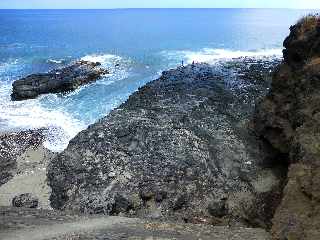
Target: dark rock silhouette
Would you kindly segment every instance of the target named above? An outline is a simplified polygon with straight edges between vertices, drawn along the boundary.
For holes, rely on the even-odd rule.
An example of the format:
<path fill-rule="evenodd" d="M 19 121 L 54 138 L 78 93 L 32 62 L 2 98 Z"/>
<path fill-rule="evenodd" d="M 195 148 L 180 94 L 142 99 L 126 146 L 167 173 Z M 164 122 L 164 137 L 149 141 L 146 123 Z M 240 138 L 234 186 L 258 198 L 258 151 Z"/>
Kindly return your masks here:
<path fill-rule="evenodd" d="M 12 100 L 21 100 L 35 98 L 41 94 L 56 93 L 72 91 L 76 89 L 82 85 L 95 81 L 103 76 L 103 75 L 108 74 L 108 71 L 99 67 L 102 64 L 85 61 L 79 61 L 69 66 L 61 69 L 52 70 L 48 73 L 38 74 L 33 74 L 31 75 L 16 81 L 13 84 Z"/>

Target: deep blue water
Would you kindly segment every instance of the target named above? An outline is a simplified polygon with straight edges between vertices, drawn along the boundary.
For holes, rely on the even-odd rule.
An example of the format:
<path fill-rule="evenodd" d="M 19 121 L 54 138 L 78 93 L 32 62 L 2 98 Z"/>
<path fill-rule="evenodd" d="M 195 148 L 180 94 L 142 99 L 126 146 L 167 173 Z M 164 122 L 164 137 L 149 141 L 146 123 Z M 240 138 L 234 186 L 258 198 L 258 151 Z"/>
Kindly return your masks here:
<path fill-rule="evenodd" d="M 194 61 L 215 63 L 216 61 L 242 56 L 262 57 L 260 56 L 277 57 L 281 56 L 282 42 L 289 31 L 289 27 L 308 11 L 296 10 L 228 9 L 133 9 L 131 10 L 0 10 L 0 130 L 15 130 L 45 127 L 54 127 L 58 130 L 53 133 L 47 143 L 48 147 L 54 150 L 62 150 L 71 137 L 106 114 L 121 103 L 140 86 L 157 77 L 163 70 L 177 66 L 181 61 L 190 62 Z M 103 65 L 111 70 L 112 74 L 97 82 L 81 88 L 75 92 L 65 95 L 46 95 L 34 100 L 10 102 L 11 85 L 14 80 L 31 73 L 45 72 L 51 69 L 64 66 L 73 61 L 81 58 L 91 60 L 101 61 Z M 116 63 L 120 63 L 120 68 L 114 68 Z"/>

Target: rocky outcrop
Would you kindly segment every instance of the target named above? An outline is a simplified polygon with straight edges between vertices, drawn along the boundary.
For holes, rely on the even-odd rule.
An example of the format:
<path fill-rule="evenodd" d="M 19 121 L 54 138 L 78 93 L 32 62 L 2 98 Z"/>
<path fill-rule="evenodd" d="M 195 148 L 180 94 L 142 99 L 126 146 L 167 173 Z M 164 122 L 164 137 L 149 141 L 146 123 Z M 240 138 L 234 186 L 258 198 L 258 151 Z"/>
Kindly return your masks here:
<path fill-rule="evenodd" d="M 90 216 L 84 216 L 54 211 L 49 211 L 19 208 L 0 208 L 0 240 L 7 240 L 28 239 L 33 240 L 51 240 L 82 239 L 89 240 L 100 239 L 121 240 L 125 239 L 130 240 L 144 240 L 148 239 L 167 240 L 193 240 L 197 239 L 210 240 L 270 240 L 270 235 L 264 229 L 216 227 L 202 225 L 182 224 L 166 222 L 149 221 L 140 219 L 117 217 L 110 217 L 94 215 Z"/>
<path fill-rule="evenodd" d="M 17 196 L 12 199 L 12 206 L 15 207 L 35 208 L 37 208 L 39 203 L 39 202 L 38 198 L 29 193 L 24 193 L 26 194 L 21 194 Z"/>
<path fill-rule="evenodd" d="M 274 73 L 271 90 L 265 99 L 257 107 L 254 121 L 256 132 L 276 149 L 281 157 L 283 162 L 289 165 L 288 179 L 283 195 L 283 199 L 274 216 L 272 232 L 275 239 L 285 240 L 290 239 L 320 239 L 320 187 L 319 183 L 320 171 L 320 93 L 320 32 L 317 26 L 317 17 L 308 16 L 291 28 L 290 34 L 284 42 L 284 61 Z"/>
<path fill-rule="evenodd" d="M 282 176 L 282 170 L 269 168 L 269 159 L 273 158 L 272 151 L 248 131 L 249 118 L 253 111 L 256 99 L 264 95 L 269 84 L 267 74 L 257 80 L 247 72 L 247 77 L 242 73 L 240 78 L 237 71 L 250 65 L 260 66 L 267 73 L 277 62 L 255 62 L 251 59 L 239 59 L 224 65 L 210 66 L 206 64 L 195 64 L 164 72 L 159 79 L 148 84 L 135 93 L 123 104 L 97 123 L 77 135 L 70 143 L 67 149 L 50 162 L 48 173 L 49 184 L 52 188 L 51 203 L 55 209 L 72 210 L 87 213 L 103 213 L 111 215 L 135 216 L 145 218 L 168 219 L 199 223 L 242 225 L 255 225 L 267 227 L 273 211 L 279 200 Z"/>
<path fill-rule="evenodd" d="M 100 78 L 104 75 L 108 73 L 108 71 L 99 67 L 102 64 L 85 61 L 79 61 L 69 66 L 61 69 L 52 70 L 48 73 L 40 74 L 33 74 L 31 75 L 16 81 L 13 84 L 12 100 L 21 100 L 35 98 L 41 94 L 56 93 L 72 91 L 76 89 L 82 85 L 95 81 Z"/>

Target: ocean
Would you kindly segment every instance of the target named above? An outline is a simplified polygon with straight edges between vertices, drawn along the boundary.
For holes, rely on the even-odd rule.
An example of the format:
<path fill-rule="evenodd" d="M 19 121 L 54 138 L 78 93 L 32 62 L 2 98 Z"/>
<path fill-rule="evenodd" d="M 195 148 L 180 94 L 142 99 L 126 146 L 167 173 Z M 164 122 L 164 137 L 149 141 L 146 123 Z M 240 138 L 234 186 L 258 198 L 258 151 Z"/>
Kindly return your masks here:
<path fill-rule="evenodd" d="M 107 114 L 126 100 L 129 95 L 148 82 L 159 77 L 162 71 L 180 65 L 182 61 L 186 63 L 201 62 L 215 63 L 245 56 L 256 58 L 266 57 L 271 58 L 282 58 L 282 42 L 289 32 L 289 27 L 301 17 L 307 14 L 308 10 L 252 9 L 120 9 L 116 10 L 0 10 L 0 132 L 42 128 L 50 128 L 45 146 L 54 151 L 62 151 L 76 134 Z M 111 74 L 96 82 L 82 87 L 74 92 L 63 94 L 48 94 L 35 99 L 12 103 L 10 96 L 13 81 L 29 74 L 43 72 L 62 67 L 78 59 L 97 61 L 110 70 Z"/>

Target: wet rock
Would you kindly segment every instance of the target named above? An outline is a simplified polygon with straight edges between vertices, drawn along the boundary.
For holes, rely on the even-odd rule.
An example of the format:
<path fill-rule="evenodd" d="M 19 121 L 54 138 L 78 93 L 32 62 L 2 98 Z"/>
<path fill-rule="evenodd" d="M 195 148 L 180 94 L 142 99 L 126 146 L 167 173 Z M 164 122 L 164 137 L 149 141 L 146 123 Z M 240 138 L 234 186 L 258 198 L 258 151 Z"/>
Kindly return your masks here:
<path fill-rule="evenodd" d="M 274 216 L 272 231 L 275 239 L 285 240 L 290 239 L 320 239 L 320 205 L 318 197 L 320 191 L 319 187 L 320 165 L 320 119 L 319 115 L 320 85 L 320 36 L 316 29 L 317 17 L 308 16 L 290 28 L 291 32 L 284 42 L 284 61 L 274 73 L 271 90 L 267 96 L 257 107 L 254 120 L 255 129 L 258 135 L 267 141 L 272 147 L 278 151 L 278 161 L 289 166 L 288 177 L 282 200 Z"/>
<path fill-rule="evenodd" d="M 51 204 L 56 209 L 86 212 L 90 209 L 99 209 L 106 214 L 112 214 L 112 208 L 117 193 L 130 197 L 139 196 L 143 203 L 142 205 L 135 200 L 129 215 L 146 218 L 151 214 L 155 214 L 163 219 L 182 221 L 196 217 L 209 217 L 208 204 L 227 197 L 231 207 L 226 211 L 222 221 L 227 224 L 231 218 L 250 226 L 250 220 L 242 209 L 243 198 L 233 198 L 233 196 L 251 196 L 247 208 L 260 214 L 256 206 L 250 209 L 258 190 L 253 187 L 262 172 L 267 176 L 274 176 L 275 169 L 267 167 L 267 163 L 273 156 L 273 152 L 252 133 L 248 125 L 256 100 L 265 94 L 269 85 L 268 76 L 255 82 L 253 75 L 248 80 L 238 74 L 245 65 L 236 63 L 250 60 L 238 59 L 231 63 L 212 66 L 205 64 L 196 64 L 164 72 L 159 79 L 149 83 L 131 96 L 127 101 L 104 118 L 76 136 L 70 143 L 67 149 L 50 162 L 48 170 L 49 185 L 52 187 Z M 270 191 L 279 187 L 281 180 L 277 181 L 267 181 L 265 190 Z M 128 215 L 127 210 L 120 208 L 121 214 Z M 273 62 L 266 59 L 265 64 L 271 66 Z M 240 66 L 236 70 L 232 65 Z M 259 62 L 262 69 L 264 62 Z M 251 65 L 256 64 L 251 60 Z M 99 137 L 103 133 L 104 138 Z M 219 211 L 221 217 L 223 211 Z"/>
<path fill-rule="evenodd" d="M 13 198 L 12 202 L 12 206 L 15 207 L 35 208 L 39 207 L 38 206 L 38 198 L 37 198 L 33 196 L 29 193 L 24 193 L 26 194 L 22 194 Z"/>
<path fill-rule="evenodd" d="M 11 96 L 12 100 L 19 100 L 30 99 L 35 98 L 41 94 L 56 93 L 72 91 L 76 89 L 82 85 L 95 81 L 103 76 L 103 75 L 108 74 L 108 71 L 99 67 L 102 64 L 85 61 L 79 61 L 64 68 L 51 71 L 49 73 L 39 74 L 33 74 L 31 75 L 16 81 L 13 84 L 13 91 Z"/>

